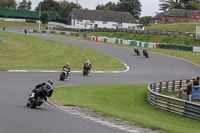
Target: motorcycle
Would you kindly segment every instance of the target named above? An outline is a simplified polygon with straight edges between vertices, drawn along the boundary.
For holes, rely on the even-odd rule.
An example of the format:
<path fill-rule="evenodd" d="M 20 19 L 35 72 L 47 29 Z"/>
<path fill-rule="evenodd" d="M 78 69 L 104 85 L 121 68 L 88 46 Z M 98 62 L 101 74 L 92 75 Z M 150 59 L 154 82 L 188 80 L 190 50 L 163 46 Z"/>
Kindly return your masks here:
<path fill-rule="evenodd" d="M 140 51 L 138 50 L 137 51 L 133 51 L 139 56 L 140 56 Z"/>
<path fill-rule="evenodd" d="M 147 58 L 149 58 L 148 52 L 144 52 L 143 55 Z"/>
<path fill-rule="evenodd" d="M 137 50 L 135 47 L 134 52 L 135 53 L 140 56 L 140 52 L 138 48 Z"/>
<path fill-rule="evenodd" d="M 68 75 L 69 77 L 69 73 L 68 69 L 65 69 L 61 72 L 60 77 L 60 81 L 65 81 L 63 80 L 67 79 Z"/>
<path fill-rule="evenodd" d="M 41 106 L 44 102 L 44 100 L 45 102 L 47 98 L 47 94 L 46 91 L 45 91 L 41 89 L 40 90 L 39 89 L 35 95 L 35 97 L 27 99 L 29 100 L 27 104 L 27 106 L 34 109 L 35 108 L 38 106 Z"/>
<path fill-rule="evenodd" d="M 90 70 L 85 68 L 83 68 L 83 76 L 88 76 Z"/>

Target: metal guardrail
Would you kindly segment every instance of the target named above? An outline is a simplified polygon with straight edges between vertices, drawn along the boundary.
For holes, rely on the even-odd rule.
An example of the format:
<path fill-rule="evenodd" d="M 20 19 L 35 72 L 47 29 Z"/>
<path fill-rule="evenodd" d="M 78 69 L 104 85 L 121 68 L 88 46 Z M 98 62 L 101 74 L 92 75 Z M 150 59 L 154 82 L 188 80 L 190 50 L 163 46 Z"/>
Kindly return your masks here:
<path fill-rule="evenodd" d="M 147 98 L 148 102 L 154 106 L 170 112 L 175 113 L 181 115 L 185 117 L 188 117 L 193 119 L 200 120 L 200 104 L 176 98 L 175 98 L 160 94 L 164 89 L 168 89 L 170 91 L 180 90 L 180 88 L 186 88 L 187 84 L 186 85 L 186 80 L 178 80 L 176 81 L 168 81 L 156 83 L 150 84 L 148 87 L 148 94 Z"/>

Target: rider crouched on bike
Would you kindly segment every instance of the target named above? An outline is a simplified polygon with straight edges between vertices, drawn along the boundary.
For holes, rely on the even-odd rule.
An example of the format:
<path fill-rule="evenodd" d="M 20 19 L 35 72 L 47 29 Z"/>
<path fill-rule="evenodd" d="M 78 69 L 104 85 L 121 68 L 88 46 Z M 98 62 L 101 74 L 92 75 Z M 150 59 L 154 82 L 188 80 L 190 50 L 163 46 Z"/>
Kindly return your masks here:
<path fill-rule="evenodd" d="M 63 70 L 67 69 L 70 75 L 70 64 L 68 63 L 67 62 L 65 66 L 63 66 Z"/>
<path fill-rule="evenodd" d="M 43 83 L 36 85 L 34 89 L 32 90 L 32 94 L 30 96 L 29 100 L 32 100 L 37 97 L 37 92 L 41 90 L 47 94 L 47 97 L 51 97 L 54 90 L 53 83 L 53 81 L 51 80 L 46 80 L 48 81 L 44 81 Z M 43 99 L 46 101 L 47 99 L 48 98 Z"/>
<path fill-rule="evenodd" d="M 84 63 L 84 67 L 82 68 L 86 69 L 90 71 L 92 67 L 92 66 L 89 60 L 88 60 Z"/>
<path fill-rule="evenodd" d="M 143 54 L 146 54 L 147 52 L 148 51 L 144 48 L 143 50 Z"/>
<path fill-rule="evenodd" d="M 135 54 L 136 53 L 139 51 L 138 48 L 135 47 L 134 50 Z"/>

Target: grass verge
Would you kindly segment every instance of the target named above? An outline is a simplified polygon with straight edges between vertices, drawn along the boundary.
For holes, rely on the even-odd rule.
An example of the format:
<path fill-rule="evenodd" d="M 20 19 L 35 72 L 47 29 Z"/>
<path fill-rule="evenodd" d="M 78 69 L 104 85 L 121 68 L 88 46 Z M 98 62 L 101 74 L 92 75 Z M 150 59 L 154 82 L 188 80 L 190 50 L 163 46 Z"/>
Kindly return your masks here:
<path fill-rule="evenodd" d="M 90 49 L 85 48 L 69 44 L 52 41 L 28 35 L 19 34 L 0 31 L 0 36 L 3 40 L 3 42 L 0 46 L 0 70 L 11 70 L 15 69 L 20 70 L 60 70 L 66 62 L 70 62 L 72 70 L 82 70 L 83 63 L 89 58 L 93 66 L 93 70 L 98 70 L 111 71 L 116 70 L 116 71 L 120 70 L 124 70 L 125 68 L 121 61 L 107 54 Z"/>
<path fill-rule="evenodd" d="M 29 27 L 37 27 L 40 25 L 36 23 L 32 23 L 18 22 L 14 22 L 0 21 L 0 28 L 3 28 L 5 25 L 6 28 L 15 27 L 26 27 L 24 28 Z"/>
<path fill-rule="evenodd" d="M 196 23 L 176 23 L 172 24 L 151 24 L 146 27 L 145 26 L 145 30 L 156 31 L 164 30 L 167 31 L 179 32 L 183 32 L 196 33 Z"/>
<path fill-rule="evenodd" d="M 200 127 L 199 128 L 200 121 L 195 120 L 187 118 L 171 113 L 165 111 L 154 107 L 147 102 L 147 84 L 124 84 L 116 85 L 111 84 L 107 85 L 83 85 L 66 87 L 56 88 L 54 93 L 52 97 L 54 101 L 60 103 L 64 105 L 68 105 L 84 107 L 92 109 L 96 112 L 100 112 L 107 115 L 120 118 L 124 120 L 130 121 L 139 124 L 156 129 L 165 130 L 163 131 L 178 133 L 199 133 Z"/>

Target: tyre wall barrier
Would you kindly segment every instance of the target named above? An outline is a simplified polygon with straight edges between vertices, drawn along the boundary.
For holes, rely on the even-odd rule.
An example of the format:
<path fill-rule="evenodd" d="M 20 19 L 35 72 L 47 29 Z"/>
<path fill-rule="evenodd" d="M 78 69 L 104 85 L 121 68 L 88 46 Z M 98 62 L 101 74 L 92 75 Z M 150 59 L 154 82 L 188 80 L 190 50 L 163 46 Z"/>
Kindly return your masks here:
<path fill-rule="evenodd" d="M 164 89 L 168 89 L 168 91 L 173 91 L 180 90 L 180 88 L 184 88 L 183 89 L 187 87 L 186 80 L 178 80 L 174 81 L 167 81 L 155 83 L 153 83 L 148 86 L 148 90 L 147 99 L 150 104 L 161 109 L 184 116 L 184 117 L 188 117 L 193 119 L 200 120 L 200 104 L 176 98 L 175 98 L 160 94 Z"/>
<path fill-rule="evenodd" d="M 200 52 L 200 47 L 191 46 L 187 45 L 177 44 L 172 44 L 160 43 L 144 42 L 133 40 L 120 39 L 116 38 L 110 38 L 104 37 L 104 42 L 114 43 L 116 44 L 120 44 L 124 45 L 122 44 L 133 46 L 135 46 L 149 48 L 155 48 L 170 49 L 185 51 L 198 52 Z M 109 41 L 113 39 L 114 39 L 114 41 Z"/>
<path fill-rule="evenodd" d="M 69 35 L 77 37 L 83 37 L 87 38 L 90 37 L 86 34 L 78 33 L 74 33 L 59 31 L 55 31 L 41 30 L 34 30 L 30 29 L 27 31 L 37 33 L 47 33 L 51 34 L 49 33 L 54 34 L 58 34 L 65 35 Z M 98 39 L 98 37 L 94 37 L 96 38 L 97 41 Z"/>

